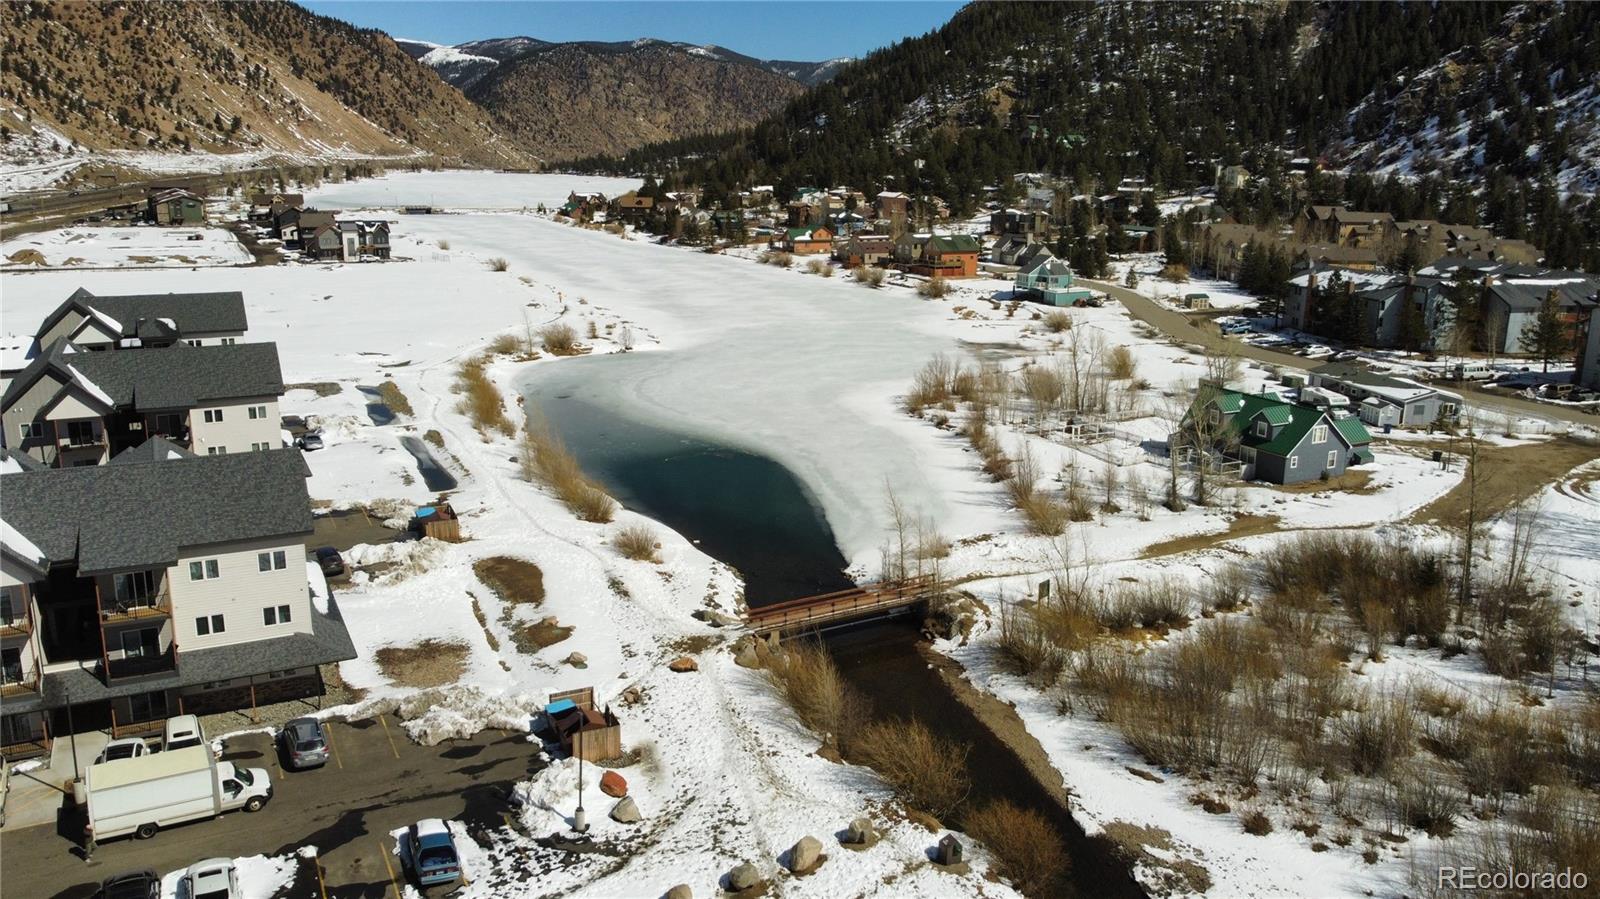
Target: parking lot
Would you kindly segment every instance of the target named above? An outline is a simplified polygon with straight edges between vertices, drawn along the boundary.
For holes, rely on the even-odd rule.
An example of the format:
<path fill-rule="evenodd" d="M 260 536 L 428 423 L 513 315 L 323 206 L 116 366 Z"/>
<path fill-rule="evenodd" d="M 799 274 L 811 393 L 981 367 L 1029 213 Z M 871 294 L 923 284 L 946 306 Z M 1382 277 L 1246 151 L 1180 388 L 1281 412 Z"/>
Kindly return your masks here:
<path fill-rule="evenodd" d="M 317 865 L 303 860 L 293 884 L 276 897 L 401 899 L 407 876 L 395 858 L 391 831 L 429 817 L 462 820 L 471 829 L 502 827 L 510 787 L 538 770 L 538 742 L 528 743 L 521 734 L 490 729 L 471 739 L 422 748 L 407 740 L 396 719 L 385 717 L 353 722 L 332 722 L 327 727 L 333 758 L 323 769 L 286 773 L 269 735 L 262 732 L 229 739 L 223 758 L 245 767 L 267 768 L 276 794 L 260 813 L 235 812 L 162 831 L 150 840 L 120 839 L 101 844 L 86 864 L 77 841 L 83 825 L 77 813 L 63 809 L 53 827 L 48 824 L 0 833 L 0 896 L 69 899 L 92 896 L 101 879 L 123 871 L 150 868 L 165 874 L 207 857 L 292 854 L 305 845 L 318 847 Z"/>

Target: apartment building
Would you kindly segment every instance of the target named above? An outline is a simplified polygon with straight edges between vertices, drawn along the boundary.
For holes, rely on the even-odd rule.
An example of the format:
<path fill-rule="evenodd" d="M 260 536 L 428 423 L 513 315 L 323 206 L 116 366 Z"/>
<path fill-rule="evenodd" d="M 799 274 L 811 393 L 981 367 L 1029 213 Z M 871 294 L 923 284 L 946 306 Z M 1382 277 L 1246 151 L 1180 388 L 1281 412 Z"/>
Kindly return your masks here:
<path fill-rule="evenodd" d="M 216 712 L 322 694 L 321 665 L 355 658 L 353 644 L 332 600 L 311 598 L 322 577 L 306 559 L 304 540 L 312 528 L 305 461 L 294 448 L 225 455 L 196 455 L 170 442 L 153 442 L 95 467 L 43 468 L 30 456 L 8 451 L 0 461 L 0 488 L 6 499 L 0 530 L 0 647 L 4 652 L 4 705 L 0 719 L 0 742 L 9 754 L 47 745 L 52 734 L 103 728 L 121 734 L 153 729 L 169 714 Z"/>
<path fill-rule="evenodd" d="M 241 292 L 180 293 L 96 296 L 80 287 L 44 319 L 35 335 L 35 350 L 43 350 L 62 338 L 87 351 L 127 348 L 170 346 L 179 342 L 195 346 L 237 343 L 249 327 Z"/>
<path fill-rule="evenodd" d="M 202 456 L 272 449 L 282 445 L 278 399 L 285 393 L 275 343 L 191 345 L 181 343 L 159 348 L 90 353 L 64 339 L 56 339 L 11 380 L 0 400 L 1 445 L 25 452 L 48 466 L 65 467 L 103 464 L 122 451 L 159 435 Z"/>

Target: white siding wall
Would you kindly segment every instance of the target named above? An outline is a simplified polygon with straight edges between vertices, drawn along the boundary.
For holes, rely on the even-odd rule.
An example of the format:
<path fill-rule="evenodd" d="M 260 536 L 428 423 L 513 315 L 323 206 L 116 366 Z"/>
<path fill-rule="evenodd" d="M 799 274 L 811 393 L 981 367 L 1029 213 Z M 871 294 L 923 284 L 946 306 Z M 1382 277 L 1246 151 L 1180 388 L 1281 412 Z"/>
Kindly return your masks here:
<path fill-rule="evenodd" d="M 198 455 L 207 455 L 211 448 L 222 447 L 229 453 L 250 452 L 253 444 L 266 443 L 270 449 L 282 446 L 280 417 L 277 397 L 269 396 L 242 400 L 231 400 L 226 404 L 204 404 L 189 411 L 189 421 L 192 451 Z M 206 422 L 206 410 L 222 410 L 221 422 Z M 250 416 L 250 407 L 265 407 L 265 414 L 253 420 Z"/>
<path fill-rule="evenodd" d="M 202 547 L 184 547 L 178 565 L 168 571 L 179 652 L 311 632 L 309 589 L 307 580 L 304 543 L 280 537 Z M 190 579 L 190 561 L 217 560 L 220 577 L 197 581 Z M 225 633 L 200 635 L 196 628 L 197 617 L 224 614 Z M 258 552 L 284 551 L 287 563 L 283 569 L 261 572 L 258 565 Z M 291 617 L 289 624 L 264 625 L 263 608 L 290 605 Z"/>

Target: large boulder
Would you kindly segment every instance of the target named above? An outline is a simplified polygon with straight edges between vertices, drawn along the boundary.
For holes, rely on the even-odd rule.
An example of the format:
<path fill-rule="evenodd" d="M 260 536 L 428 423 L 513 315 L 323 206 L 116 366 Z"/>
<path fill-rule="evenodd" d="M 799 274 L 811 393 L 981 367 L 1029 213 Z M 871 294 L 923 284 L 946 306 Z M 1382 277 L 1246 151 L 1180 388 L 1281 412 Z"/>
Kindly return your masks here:
<path fill-rule="evenodd" d="M 742 863 L 731 870 L 727 876 L 729 888 L 733 891 L 740 892 L 753 888 L 761 882 L 761 876 L 759 871 L 752 863 Z"/>
<path fill-rule="evenodd" d="M 605 795 L 615 798 L 621 798 L 627 795 L 628 791 L 626 780 L 615 771 L 607 770 L 603 774 L 600 780 L 600 789 Z"/>
<path fill-rule="evenodd" d="M 678 884 L 669 889 L 665 894 L 664 899 L 693 899 L 693 893 L 690 887 L 686 884 Z"/>
<path fill-rule="evenodd" d="M 847 829 L 845 842 L 852 844 L 869 844 L 875 841 L 877 835 L 875 828 L 870 819 L 863 817 L 859 817 L 851 821 Z"/>
<path fill-rule="evenodd" d="M 815 838 L 808 834 L 796 842 L 789 852 L 788 866 L 791 871 L 797 874 L 809 873 L 819 866 L 822 860 L 822 844 Z"/>
<path fill-rule="evenodd" d="M 668 666 L 671 671 L 679 673 L 693 672 L 698 670 L 698 664 L 694 659 L 688 656 L 682 656 L 672 661 Z"/>
<path fill-rule="evenodd" d="M 587 657 L 583 653 L 574 651 L 563 661 L 575 668 L 583 669 L 587 667 Z"/>
<path fill-rule="evenodd" d="M 608 816 L 619 823 L 632 824 L 640 822 L 642 818 L 636 803 L 632 797 L 624 797 L 614 805 Z"/>

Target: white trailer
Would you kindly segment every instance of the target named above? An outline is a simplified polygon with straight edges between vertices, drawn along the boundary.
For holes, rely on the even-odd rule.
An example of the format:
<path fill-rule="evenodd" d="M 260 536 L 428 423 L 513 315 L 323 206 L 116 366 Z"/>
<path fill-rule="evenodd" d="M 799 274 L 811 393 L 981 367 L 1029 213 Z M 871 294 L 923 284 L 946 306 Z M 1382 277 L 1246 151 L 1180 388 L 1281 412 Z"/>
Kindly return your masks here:
<path fill-rule="evenodd" d="M 259 811 L 272 796 L 273 790 L 267 770 L 256 768 L 246 769 L 216 760 L 208 746 L 196 746 L 134 758 L 120 759 L 90 766 L 85 778 L 89 827 L 96 841 L 132 834 L 141 839 L 152 837 L 160 827 L 212 817 L 239 807 L 249 812 Z"/>

